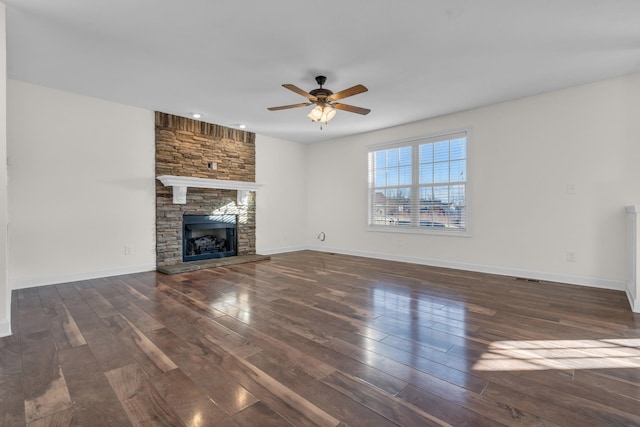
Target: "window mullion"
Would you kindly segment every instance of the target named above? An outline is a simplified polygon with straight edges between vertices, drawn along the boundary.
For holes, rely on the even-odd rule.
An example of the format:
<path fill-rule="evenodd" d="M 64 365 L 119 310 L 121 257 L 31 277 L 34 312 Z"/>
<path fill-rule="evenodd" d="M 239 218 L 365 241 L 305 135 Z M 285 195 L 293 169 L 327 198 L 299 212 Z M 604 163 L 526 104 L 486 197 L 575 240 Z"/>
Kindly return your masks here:
<path fill-rule="evenodd" d="M 410 192 L 411 220 L 411 225 L 417 227 L 419 226 L 420 205 L 419 200 L 419 144 L 415 143 L 412 146 L 412 180 Z"/>

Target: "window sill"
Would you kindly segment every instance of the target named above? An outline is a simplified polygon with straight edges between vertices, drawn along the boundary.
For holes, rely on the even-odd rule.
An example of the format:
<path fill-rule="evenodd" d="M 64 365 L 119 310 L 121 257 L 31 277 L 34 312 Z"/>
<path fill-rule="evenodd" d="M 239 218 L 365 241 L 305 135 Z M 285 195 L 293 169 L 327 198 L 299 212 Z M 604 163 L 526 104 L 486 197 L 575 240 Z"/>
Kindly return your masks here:
<path fill-rule="evenodd" d="M 471 237 L 469 230 L 459 231 L 444 231 L 436 229 L 429 229 L 405 226 L 367 226 L 366 231 L 371 232 L 381 232 L 388 233 L 409 234 L 432 235 L 440 236 L 461 237 Z"/>

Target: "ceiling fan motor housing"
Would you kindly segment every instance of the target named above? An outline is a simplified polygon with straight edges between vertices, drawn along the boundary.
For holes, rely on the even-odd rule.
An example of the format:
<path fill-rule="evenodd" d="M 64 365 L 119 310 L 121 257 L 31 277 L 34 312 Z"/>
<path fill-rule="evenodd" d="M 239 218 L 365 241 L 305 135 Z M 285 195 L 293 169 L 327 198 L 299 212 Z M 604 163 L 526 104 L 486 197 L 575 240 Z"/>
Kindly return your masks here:
<path fill-rule="evenodd" d="M 326 81 L 326 76 L 316 76 L 315 80 L 320 87 L 320 88 L 312 90 L 308 93 L 319 99 L 317 100 L 323 103 L 327 100 L 325 99 L 334 93 L 330 90 L 322 88 Z"/>
<path fill-rule="evenodd" d="M 311 90 L 309 93 L 313 96 L 314 96 L 320 100 L 324 100 L 325 99 L 329 96 L 333 94 L 334 93 L 330 90 L 322 88 L 318 88 L 318 89 Z"/>

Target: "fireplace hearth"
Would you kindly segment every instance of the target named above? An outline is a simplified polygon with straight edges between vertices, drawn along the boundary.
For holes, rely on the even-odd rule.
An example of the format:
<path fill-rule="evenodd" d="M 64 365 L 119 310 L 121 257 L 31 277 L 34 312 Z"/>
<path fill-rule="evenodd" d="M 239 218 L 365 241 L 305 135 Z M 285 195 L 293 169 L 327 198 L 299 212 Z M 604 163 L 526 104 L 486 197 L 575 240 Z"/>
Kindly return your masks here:
<path fill-rule="evenodd" d="M 183 215 L 183 242 L 182 246 L 183 254 L 183 262 L 197 261 L 202 260 L 235 256 L 237 255 L 237 215 Z"/>

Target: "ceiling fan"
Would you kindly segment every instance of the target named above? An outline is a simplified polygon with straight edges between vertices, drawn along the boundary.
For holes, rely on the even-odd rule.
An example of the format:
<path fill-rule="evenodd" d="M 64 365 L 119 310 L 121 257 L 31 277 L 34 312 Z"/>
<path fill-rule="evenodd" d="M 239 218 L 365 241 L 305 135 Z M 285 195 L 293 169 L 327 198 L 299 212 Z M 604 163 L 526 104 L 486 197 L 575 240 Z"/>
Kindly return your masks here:
<path fill-rule="evenodd" d="M 326 123 L 334 117 L 336 113 L 336 109 L 364 115 L 368 114 L 372 110 L 345 104 L 339 103 L 335 101 L 361 93 L 368 91 L 366 87 L 360 84 L 354 86 L 344 90 L 334 93 L 330 90 L 322 87 L 326 81 L 326 76 L 318 76 L 314 79 L 320 87 L 307 92 L 292 84 L 283 84 L 282 86 L 294 92 L 307 98 L 309 102 L 268 108 L 268 110 L 273 111 L 307 106 L 315 104 L 316 106 L 311 111 L 308 116 L 312 121 Z"/>

